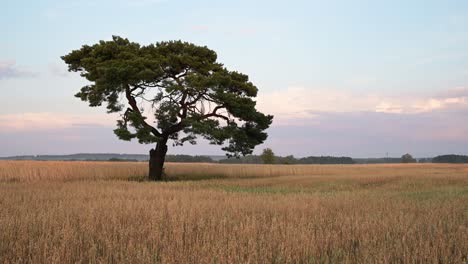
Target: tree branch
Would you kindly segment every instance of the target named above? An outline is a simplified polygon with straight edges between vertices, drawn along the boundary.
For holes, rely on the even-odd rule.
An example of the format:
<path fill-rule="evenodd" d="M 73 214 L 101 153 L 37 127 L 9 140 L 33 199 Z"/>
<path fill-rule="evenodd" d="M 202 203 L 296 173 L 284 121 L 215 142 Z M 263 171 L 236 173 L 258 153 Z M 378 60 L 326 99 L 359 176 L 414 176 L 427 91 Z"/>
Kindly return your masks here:
<path fill-rule="evenodd" d="M 220 114 L 217 113 L 218 110 L 225 108 L 225 107 L 224 103 L 223 105 L 219 105 L 215 107 L 211 113 L 203 115 L 199 118 L 199 120 L 203 120 L 211 117 L 215 117 L 223 119 L 229 123 L 231 120 L 227 116 Z"/>
<path fill-rule="evenodd" d="M 151 129 L 151 131 L 155 136 L 159 137 L 163 136 L 162 135 L 157 129 L 150 125 L 145 121 L 144 122 L 144 118 L 139 109 L 136 101 L 132 94 L 132 92 L 129 85 L 126 85 L 125 90 L 126 97 L 133 111 L 134 112 L 138 114 L 141 119 L 143 123 L 146 127 Z"/>
<path fill-rule="evenodd" d="M 211 117 L 215 117 L 223 119 L 227 122 L 228 122 L 228 123 L 232 121 L 226 116 L 220 114 L 216 114 L 213 113 L 205 115 L 202 119 L 205 119 Z"/>
<path fill-rule="evenodd" d="M 206 92 L 204 91 L 205 92 L 200 92 L 196 98 L 191 101 L 187 102 L 187 105 L 191 105 L 194 104 L 204 97 L 204 96 Z"/>

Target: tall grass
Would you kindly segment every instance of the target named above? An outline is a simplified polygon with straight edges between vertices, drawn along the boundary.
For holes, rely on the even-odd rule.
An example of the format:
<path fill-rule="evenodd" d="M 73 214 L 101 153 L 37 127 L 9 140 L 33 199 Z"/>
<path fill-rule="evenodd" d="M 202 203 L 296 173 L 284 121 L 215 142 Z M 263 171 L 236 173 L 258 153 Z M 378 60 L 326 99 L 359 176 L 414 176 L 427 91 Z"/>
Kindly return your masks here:
<path fill-rule="evenodd" d="M 164 263 L 466 263 L 468 259 L 468 166 L 459 165 L 353 166 L 250 166 L 199 164 L 168 164 L 167 172 L 170 177 L 194 178 L 209 174 L 213 178 L 202 181 L 142 182 L 124 181 L 129 176 L 121 171 L 146 174 L 146 164 L 134 163 L 50 162 L 19 162 L 15 163 L 0 163 L 0 259 L 4 262 L 58 263 L 93 262 Z M 26 166 L 22 169 L 11 169 L 20 166 Z"/>
<path fill-rule="evenodd" d="M 143 177 L 147 174 L 148 167 L 146 163 L 130 162 L 101 162 L 79 161 L 0 161 L 0 181 L 33 181 L 56 180 L 62 181 L 77 180 L 118 179 L 125 179 Z"/>
<path fill-rule="evenodd" d="M 185 179 L 226 178 L 249 178 L 303 175 L 304 176 L 325 176 L 349 178 L 351 176 L 370 176 L 374 177 L 385 176 L 427 176 L 450 176 L 459 175 L 463 176 L 468 174 L 468 165 L 432 164 L 411 164 L 407 165 L 397 164 L 371 165 L 267 165 L 233 164 L 197 163 L 166 163 L 165 170 L 169 178 Z M 144 179 L 148 172 L 148 166 L 146 162 L 104 162 L 82 161 L 0 161 L 0 181 L 13 181 L 74 180 L 91 180 Z"/>

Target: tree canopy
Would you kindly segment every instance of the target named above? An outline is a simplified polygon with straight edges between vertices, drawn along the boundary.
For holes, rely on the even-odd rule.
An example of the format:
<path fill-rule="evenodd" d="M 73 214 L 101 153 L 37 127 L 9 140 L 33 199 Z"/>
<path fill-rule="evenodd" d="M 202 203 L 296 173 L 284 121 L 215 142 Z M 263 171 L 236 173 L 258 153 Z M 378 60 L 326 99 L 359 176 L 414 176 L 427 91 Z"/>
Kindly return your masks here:
<path fill-rule="evenodd" d="M 264 149 L 260 157 L 261 157 L 262 160 L 264 164 L 274 164 L 275 162 L 275 155 L 271 148 L 268 148 Z"/>
<path fill-rule="evenodd" d="M 414 159 L 412 155 L 408 153 L 403 155 L 402 154 L 401 161 L 403 163 L 416 163 L 417 161 L 418 160 Z"/>
<path fill-rule="evenodd" d="M 453 154 L 449 155 L 445 155 L 437 156 L 432 159 L 432 162 L 437 163 L 468 163 L 468 156 L 464 155 L 456 155 Z"/>
<path fill-rule="evenodd" d="M 217 55 L 213 50 L 182 41 L 166 41 L 144 46 L 114 35 L 111 41 L 103 41 L 91 46 L 85 45 L 61 58 L 68 64 L 69 71 L 78 72 L 90 82 L 75 95 L 93 107 L 105 104 L 109 113 L 120 112 L 121 116 L 114 131 L 121 140 L 137 139 L 141 143 L 151 143 L 172 140 L 175 145 L 183 145 L 186 141 L 195 145 L 197 134 L 206 139 L 212 144 L 224 145 L 223 149 L 230 155 L 236 156 L 250 154 L 255 146 L 262 143 L 268 136 L 264 131 L 271 125 L 273 116 L 261 113 L 255 109 L 256 103 L 253 99 L 257 94 L 257 87 L 250 82 L 247 75 L 234 71 L 230 71 L 217 61 Z"/>

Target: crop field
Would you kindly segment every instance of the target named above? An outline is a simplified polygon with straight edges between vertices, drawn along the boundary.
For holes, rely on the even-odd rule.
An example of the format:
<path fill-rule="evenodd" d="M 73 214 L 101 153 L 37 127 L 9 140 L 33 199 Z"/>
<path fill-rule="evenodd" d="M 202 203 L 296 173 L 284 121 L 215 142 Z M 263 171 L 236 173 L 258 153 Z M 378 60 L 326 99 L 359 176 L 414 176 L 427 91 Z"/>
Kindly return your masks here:
<path fill-rule="evenodd" d="M 7 263 L 94 263 L 98 262 L 113 263 L 468 263 L 468 165 L 426 164 L 400 165 L 264 165 L 166 164 L 167 181 L 161 182 L 146 182 L 147 164 L 135 162 L 88 162 L 0 161 L 0 261 Z"/>

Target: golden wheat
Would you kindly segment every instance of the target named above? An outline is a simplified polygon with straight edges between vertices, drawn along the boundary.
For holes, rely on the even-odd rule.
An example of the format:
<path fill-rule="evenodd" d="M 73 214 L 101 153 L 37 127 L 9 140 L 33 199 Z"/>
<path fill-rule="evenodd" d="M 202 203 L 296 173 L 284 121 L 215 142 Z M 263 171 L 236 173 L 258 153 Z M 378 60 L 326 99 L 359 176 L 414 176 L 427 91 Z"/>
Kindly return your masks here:
<path fill-rule="evenodd" d="M 56 180 L 66 181 L 71 180 L 86 180 L 109 179 L 126 179 L 134 177 L 140 177 L 146 175 L 148 167 L 145 163 L 129 162 L 100 162 L 78 161 L 0 161 L 0 181 L 33 181 Z"/>
<path fill-rule="evenodd" d="M 195 179 L 204 178 L 249 178 L 291 176 L 299 175 L 306 176 L 327 176 L 343 178 L 348 178 L 352 176 L 369 176 L 373 177 L 388 176 L 396 177 L 401 176 L 451 176 L 468 176 L 468 165 L 430 164 L 404 164 L 362 165 L 268 165 L 234 164 L 194 163 L 166 163 L 165 170 L 169 177 L 182 178 L 186 177 Z M 104 162 L 82 161 L 0 161 L 0 181 L 33 181 L 56 180 L 92 180 L 143 179 L 147 176 L 148 166 L 146 162 Z"/>
<path fill-rule="evenodd" d="M 24 263 L 124 262 L 129 263 L 333 263 L 466 263 L 468 248 L 468 165 L 415 165 L 393 166 L 382 165 L 324 166 L 313 165 L 295 166 L 188 164 L 168 164 L 166 171 L 170 179 L 191 179 L 190 181 L 140 182 L 124 180 L 145 176 L 147 167 L 143 163 L 69 162 L 0 162 L 0 258 L 3 262 Z"/>

